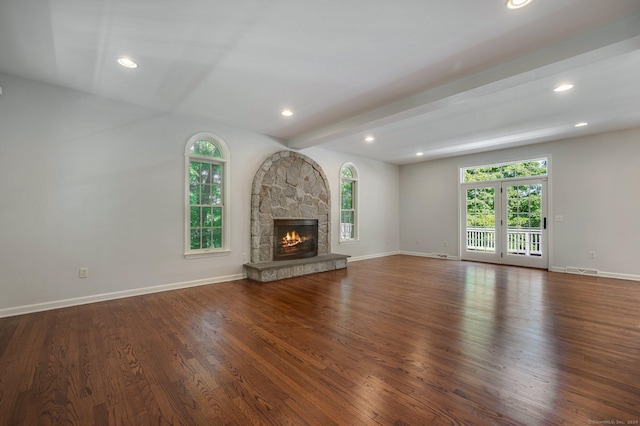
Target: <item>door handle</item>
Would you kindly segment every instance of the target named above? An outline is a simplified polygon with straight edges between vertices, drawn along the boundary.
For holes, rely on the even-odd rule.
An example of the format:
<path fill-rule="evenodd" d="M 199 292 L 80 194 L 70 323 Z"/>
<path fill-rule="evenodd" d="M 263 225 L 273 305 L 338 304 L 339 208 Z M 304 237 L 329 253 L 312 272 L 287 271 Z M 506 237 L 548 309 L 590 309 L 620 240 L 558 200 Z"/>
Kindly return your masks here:
<path fill-rule="evenodd" d="M 547 227 L 547 219 L 548 218 L 544 217 L 543 224 L 543 229 L 545 229 L 546 231 Z"/>

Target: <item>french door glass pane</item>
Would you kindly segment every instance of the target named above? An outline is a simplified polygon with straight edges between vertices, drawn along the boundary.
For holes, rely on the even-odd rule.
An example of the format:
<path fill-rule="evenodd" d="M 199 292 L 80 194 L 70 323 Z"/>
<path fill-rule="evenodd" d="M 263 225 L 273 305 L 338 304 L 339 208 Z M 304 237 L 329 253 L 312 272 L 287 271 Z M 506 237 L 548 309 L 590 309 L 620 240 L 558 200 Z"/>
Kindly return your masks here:
<path fill-rule="evenodd" d="M 509 255 L 526 256 L 542 256 L 541 243 L 542 228 L 541 217 L 541 208 L 542 184 L 533 184 L 531 185 L 510 185 L 506 187 L 507 201 L 507 252 Z"/>
<path fill-rule="evenodd" d="M 495 252 L 495 188 L 491 187 L 485 188 L 477 188 L 467 189 L 466 194 L 466 250 L 471 251 L 493 253 Z"/>

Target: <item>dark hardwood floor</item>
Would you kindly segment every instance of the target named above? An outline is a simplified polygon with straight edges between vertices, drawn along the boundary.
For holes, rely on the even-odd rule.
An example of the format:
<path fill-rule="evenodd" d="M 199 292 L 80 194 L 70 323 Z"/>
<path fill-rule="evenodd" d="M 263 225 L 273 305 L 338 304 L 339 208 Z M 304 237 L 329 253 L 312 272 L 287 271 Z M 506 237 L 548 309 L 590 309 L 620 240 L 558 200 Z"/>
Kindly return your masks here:
<path fill-rule="evenodd" d="M 390 257 L 350 263 L 348 269 L 264 284 L 243 280 L 0 319 L 0 425 L 76 424 L 81 425 L 221 424 L 330 425 L 413 424 L 501 425 L 512 424 L 535 425 L 640 424 L 640 283 L 546 272 L 540 270 L 402 256 Z"/>

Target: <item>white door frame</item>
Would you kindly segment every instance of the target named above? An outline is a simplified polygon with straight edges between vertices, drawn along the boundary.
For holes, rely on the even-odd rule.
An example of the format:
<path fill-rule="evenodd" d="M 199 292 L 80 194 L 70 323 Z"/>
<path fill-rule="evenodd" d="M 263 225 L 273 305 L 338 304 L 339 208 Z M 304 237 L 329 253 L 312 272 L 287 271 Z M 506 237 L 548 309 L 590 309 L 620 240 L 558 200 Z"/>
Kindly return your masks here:
<path fill-rule="evenodd" d="M 531 267 L 548 269 L 548 232 L 549 222 L 548 218 L 547 191 L 547 177 L 531 177 L 529 178 L 504 180 L 501 185 L 502 189 L 502 216 L 501 220 L 502 226 L 502 237 L 503 247 L 501 263 L 510 265 Z M 507 215 L 508 209 L 507 205 L 508 201 L 507 186 L 528 185 L 537 185 L 541 185 L 540 226 L 540 242 L 539 242 L 541 254 L 540 256 L 525 254 L 509 254 L 508 245 L 508 219 Z"/>
<path fill-rule="evenodd" d="M 495 263 L 500 263 L 500 252 L 499 248 L 500 244 L 498 240 L 499 232 L 499 219 L 502 215 L 500 211 L 501 207 L 500 196 L 500 181 L 482 181 L 478 182 L 462 183 L 460 194 L 460 245 L 461 259 L 466 260 Z M 494 236 L 496 246 L 494 252 L 471 251 L 467 250 L 467 191 L 471 189 L 487 189 L 491 187 L 494 191 L 494 213 L 496 221 L 496 225 L 494 229 Z"/>
<path fill-rule="evenodd" d="M 549 269 L 549 228 L 550 222 L 548 218 L 548 177 L 544 177 L 531 177 L 519 179 L 505 179 L 465 183 L 460 183 L 460 216 L 459 220 L 460 236 L 460 259 L 466 260 Z M 507 187 L 515 185 L 530 185 L 533 184 L 542 184 L 541 213 L 541 256 L 536 256 L 517 254 L 509 254 L 507 240 L 508 236 L 507 227 L 508 220 L 507 213 Z M 495 225 L 494 235 L 495 247 L 493 252 L 472 251 L 467 250 L 467 189 L 494 188 L 494 203 Z"/>

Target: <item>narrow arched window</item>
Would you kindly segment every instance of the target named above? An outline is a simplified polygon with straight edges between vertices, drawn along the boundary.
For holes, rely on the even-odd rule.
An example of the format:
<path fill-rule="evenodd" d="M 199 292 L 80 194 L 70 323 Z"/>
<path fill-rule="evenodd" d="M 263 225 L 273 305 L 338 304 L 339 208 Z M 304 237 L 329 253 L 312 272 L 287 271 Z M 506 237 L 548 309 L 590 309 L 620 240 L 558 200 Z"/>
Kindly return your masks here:
<path fill-rule="evenodd" d="M 357 170 L 352 163 L 346 163 L 341 167 L 340 178 L 340 236 L 339 238 L 340 242 L 351 241 L 357 240 L 358 236 L 357 228 L 358 210 L 357 206 L 358 198 L 358 175 Z"/>
<path fill-rule="evenodd" d="M 185 256 L 229 251 L 229 232 L 228 198 L 229 154 L 227 146 L 219 137 L 208 133 L 200 133 L 191 137 L 187 143 L 185 149 Z"/>

